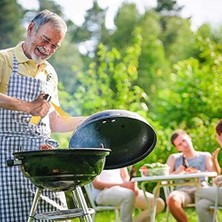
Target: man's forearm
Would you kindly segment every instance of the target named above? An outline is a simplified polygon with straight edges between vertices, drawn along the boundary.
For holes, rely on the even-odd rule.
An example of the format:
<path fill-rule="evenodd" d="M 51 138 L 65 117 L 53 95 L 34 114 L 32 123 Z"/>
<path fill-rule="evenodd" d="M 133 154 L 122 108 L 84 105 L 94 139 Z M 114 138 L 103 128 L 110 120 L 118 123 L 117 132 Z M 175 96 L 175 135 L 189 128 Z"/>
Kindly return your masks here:
<path fill-rule="evenodd" d="M 29 110 L 28 103 L 19 99 L 5 95 L 1 93 L 0 94 L 0 108 L 2 108 L 12 110 L 20 111 L 24 112 L 29 113 Z"/>

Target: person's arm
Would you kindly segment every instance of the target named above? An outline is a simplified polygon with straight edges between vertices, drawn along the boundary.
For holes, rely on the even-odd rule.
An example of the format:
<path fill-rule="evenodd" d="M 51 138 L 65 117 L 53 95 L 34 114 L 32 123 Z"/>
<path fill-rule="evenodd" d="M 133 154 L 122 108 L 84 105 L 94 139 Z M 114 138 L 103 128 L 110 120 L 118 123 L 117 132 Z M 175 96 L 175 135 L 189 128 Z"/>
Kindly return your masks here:
<path fill-rule="evenodd" d="M 170 155 L 167 160 L 167 162 L 166 162 L 169 167 L 169 171 L 170 175 L 172 172 L 173 174 L 175 161 L 173 155 Z"/>
<path fill-rule="evenodd" d="M 211 171 L 209 172 L 214 171 L 215 171 L 214 166 L 212 159 L 212 155 L 209 153 L 207 153 L 205 161 L 206 161 L 206 171 Z"/>
<path fill-rule="evenodd" d="M 130 177 L 127 167 L 123 167 L 125 168 L 121 168 L 120 172 L 122 180 L 123 180 L 123 182 L 122 186 L 129 189 L 133 190 L 136 195 L 138 195 L 139 188 L 138 187 L 136 182 L 132 182 L 130 179 Z"/>
<path fill-rule="evenodd" d="M 130 178 L 127 167 L 123 167 L 125 168 L 121 168 L 120 171 L 121 177 L 124 182 L 127 181 L 131 180 L 130 179 Z"/>
<path fill-rule="evenodd" d="M 130 181 L 128 180 L 129 181 L 115 182 L 111 182 L 103 181 L 100 176 L 99 174 L 93 181 L 94 182 L 92 182 L 95 188 L 101 190 L 102 190 L 106 188 L 110 188 L 114 186 L 119 186 L 129 189 L 134 190 L 132 191 L 136 192 L 135 189 L 135 182 Z"/>
<path fill-rule="evenodd" d="M 220 148 L 217 148 L 212 154 L 212 160 L 214 168 L 214 169 L 217 173 L 219 176 L 221 173 L 221 168 L 218 161 L 218 157 L 220 150 Z"/>
<path fill-rule="evenodd" d="M 50 122 L 50 127 L 52 132 L 59 132 L 61 133 L 66 132 L 70 132 L 75 130 L 82 122 L 82 121 L 86 119 L 86 117 L 77 117 L 63 116 L 59 115 L 56 111 L 54 111 L 49 114 Z"/>
<path fill-rule="evenodd" d="M 94 182 L 92 182 L 95 188 L 101 190 L 106 189 L 104 188 L 109 188 L 115 186 L 121 186 L 122 184 L 123 183 L 118 183 L 106 182 L 101 179 L 99 175 L 92 181 Z"/>
<path fill-rule="evenodd" d="M 184 171 L 184 167 L 181 165 L 179 168 L 175 169 L 175 158 L 173 154 L 171 154 L 168 158 L 166 164 L 167 162 L 167 164 L 170 168 L 169 173 L 172 174 L 177 174 Z"/>
<path fill-rule="evenodd" d="M 13 97 L 8 96 L 4 94 L 0 93 L 0 108 L 11 110 L 19 111 L 23 112 L 28 113 L 34 116 L 39 116 L 43 117 L 46 116 L 49 110 L 50 106 L 48 102 L 43 98 L 45 94 L 43 93 L 39 95 L 36 99 L 30 102 L 21 100 Z"/>

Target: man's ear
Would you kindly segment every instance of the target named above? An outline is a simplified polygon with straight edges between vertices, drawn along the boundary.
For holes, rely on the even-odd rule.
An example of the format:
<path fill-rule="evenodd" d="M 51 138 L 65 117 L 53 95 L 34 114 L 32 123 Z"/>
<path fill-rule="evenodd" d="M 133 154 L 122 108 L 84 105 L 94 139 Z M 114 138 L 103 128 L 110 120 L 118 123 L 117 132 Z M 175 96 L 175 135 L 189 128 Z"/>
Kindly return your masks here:
<path fill-rule="evenodd" d="M 28 26 L 28 31 L 27 29 L 28 33 L 29 33 L 33 31 L 35 27 L 34 28 L 35 25 L 32 21 Z"/>

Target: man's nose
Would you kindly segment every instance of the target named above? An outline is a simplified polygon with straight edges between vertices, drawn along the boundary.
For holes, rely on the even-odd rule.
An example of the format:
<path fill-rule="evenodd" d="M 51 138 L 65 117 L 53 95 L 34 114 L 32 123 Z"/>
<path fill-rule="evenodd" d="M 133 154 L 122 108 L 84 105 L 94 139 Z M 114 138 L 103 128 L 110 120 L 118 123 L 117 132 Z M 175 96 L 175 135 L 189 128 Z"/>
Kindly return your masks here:
<path fill-rule="evenodd" d="M 52 52 L 53 50 L 52 51 L 52 47 L 51 43 L 49 43 L 45 45 L 44 48 L 47 53 L 48 54 Z"/>

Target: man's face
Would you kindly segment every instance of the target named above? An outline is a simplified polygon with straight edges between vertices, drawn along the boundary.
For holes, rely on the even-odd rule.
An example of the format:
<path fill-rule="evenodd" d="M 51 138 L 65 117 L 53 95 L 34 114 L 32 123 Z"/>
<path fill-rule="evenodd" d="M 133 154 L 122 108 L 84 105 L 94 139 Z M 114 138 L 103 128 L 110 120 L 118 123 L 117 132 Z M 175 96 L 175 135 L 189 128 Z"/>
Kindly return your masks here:
<path fill-rule="evenodd" d="M 190 150 L 191 146 L 192 148 L 192 143 L 190 138 L 189 135 L 185 134 L 180 134 L 182 135 L 178 135 L 174 141 L 174 144 L 177 150 L 182 152 Z"/>
<path fill-rule="evenodd" d="M 24 50 L 25 54 L 30 58 L 34 60 L 37 64 L 41 64 L 42 63 L 46 60 L 51 57 L 61 44 L 65 34 L 53 27 L 51 23 L 49 22 L 39 27 L 39 28 L 36 32 L 34 23 L 30 23 L 28 30 L 28 34 Z"/>

